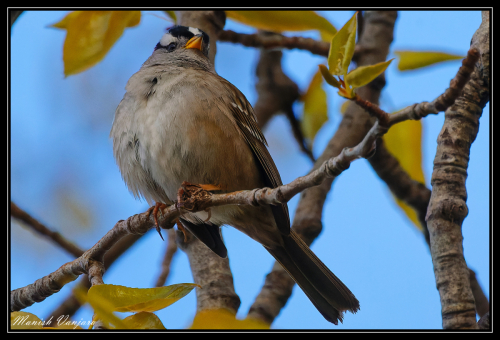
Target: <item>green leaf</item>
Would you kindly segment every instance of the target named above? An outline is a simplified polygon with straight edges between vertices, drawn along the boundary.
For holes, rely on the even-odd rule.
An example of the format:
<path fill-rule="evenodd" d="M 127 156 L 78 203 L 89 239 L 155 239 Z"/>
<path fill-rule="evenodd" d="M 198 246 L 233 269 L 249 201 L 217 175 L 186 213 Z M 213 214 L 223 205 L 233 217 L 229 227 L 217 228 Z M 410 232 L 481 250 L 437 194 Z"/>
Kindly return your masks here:
<path fill-rule="evenodd" d="M 129 329 L 166 329 L 160 319 L 154 313 L 144 312 L 140 312 L 127 317 L 122 321 L 127 325 Z"/>
<path fill-rule="evenodd" d="M 59 22 L 51 26 L 67 30 L 67 33 L 63 49 L 64 73 L 67 76 L 81 72 L 101 61 L 114 44 L 121 36 L 126 28 L 135 26 L 139 24 L 141 16 L 141 11 L 76 11 L 70 13 Z"/>
<path fill-rule="evenodd" d="M 330 73 L 328 69 L 325 65 L 318 65 L 321 73 L 326 82 L 332 86 L 333 86 L 340 89 L 341 85 L 339 81 L 331 74 Z"/>
<path fill-rule="evenodd" d="M 361 66 L 350 72 L 346 75 L 345 79 L 346 86 L 350 86 L 353 89 L 358 88 L 367 84 L 373 80 L 379 75 L 384 72 L 393 59 L 387 61 L 367 66 Z"/>
<path fill-rule="evenodd" d="M 346 74 L 354 53 L 357 21 L 356 22 L 357 11 L 353 16 L 334 36 L 331 42 L 328 58 L 328 64 L 329 70 L 332 75 L 344 75 Z"/>
<path fill-rule="evenodd" d="M 243 320 L 236 319 L 235 314 L 225 309 L 217 309 L 213 310 L 206 310 L 197 313 L 190 328 L 191 329 L 270 329 L 270 325 L 259 320 L 251 319 L 248 318 Z"/>
<path fill-rule="evenodd" d="M 322 87 L 322 73 L 319 71 L 314 75 L 306 92 L 302 98 L 304 102 L 304 111 L 301 123 L 302 130 L 305 138 L 308 139 L 311 144 L 315 137 L 315 136 L 319 130 L 328 119 L 327 112 L 327 96 Z"/>
<path fill-rule="evenodd" d="M 384 142 L 388 150 L 399 162 L 401 166 L 409 175 L 414 180 L 421 183 L 425 183 L 425 179 L 422 164 L 422 121 L 409 120 L 393 125 L 383 137 Z M 416 212 L 410 207 L 395 197 L 397 203 L 417 228 L 423 232 L 423 227 L 420 223 Z"/>
<path fill-rule="evenodd" d="M 435 64 L 436 63 L 453 60 L 459 60 L 465 58 L 463 56 L 441 52 L 431 51 L 397 51 L 393 52 L 399 57 L 398 69 L 401 71 L 411 70 L 420 68 Z"/>
<path fill-rule="evenodd" d="M 334 36 L 337 31 L 333 25 L 326 19 L 313 11 L 226 11 L 226 16 L 231 19 L 239 22 L 248 25 L 261 29 L 275 32 L 292 31 L 319 30 L 325 38 L 329 40 Z"/>
<path fill-rule="evenodd" d="M 188 283 L 183 283 L 163 287 L 153 288 L 133 288 L 117 285 L 111 285 L 107 284 L 94 286 L 88 290 L 88 297 L 104 298 L 110 301 L 113 305 L 113 310 L 120 312 L 151 312 L 163 309 L 177 301 L 186 295 L 196 287 L 200 287 L 199 285 Z"/>

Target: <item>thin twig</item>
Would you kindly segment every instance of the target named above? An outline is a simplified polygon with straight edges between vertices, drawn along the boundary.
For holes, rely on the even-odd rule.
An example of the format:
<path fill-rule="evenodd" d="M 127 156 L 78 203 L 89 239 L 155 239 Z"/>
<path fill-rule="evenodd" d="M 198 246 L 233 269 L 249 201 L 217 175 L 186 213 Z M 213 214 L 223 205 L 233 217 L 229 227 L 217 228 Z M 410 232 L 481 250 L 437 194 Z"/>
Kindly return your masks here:
<path fill-rule="evenodd" d="M 85 252 L 77 246 L 57 232 L 52 231 L 19 207 L 11 201 L 10 206 L 10 212 L 11 216 L 25 223 L 31 229 L 43 236 L 51 240 L 56 244 L 69 253 L 75 257 L 81 256 Z"/>
<path fill-rule="evenodd" d="M 239 33 L 229 30 L 223 30 L 219 36 L 219 40 L 227 42 L 237 43 L 247 47 L 252 47 L 268 49 L 280 48 L 295 49 L 302 49 L 321 56 L 328 56 L 330 45 L 330 43 L 322 41 L 318 41 L 311 38 L 297 37 L 287 37 L 280 34 L 267 35 L 257 34 L 245 34 Z"/>
<path fill-rule="evenodd" d="M 418 120 L 430 114 L 436 114 L 446 110 L 449 106 L 453 104 L 460 94 L 473 72 L 475 63 L 479 60 L 479 53 L 477 49 L 473 47 L 468 52 L 466 58 L 463 58 L 462 65 L 455 76 L 450 82 L 450 86 L 439 96 L 431 102 L 423 102 L 409 106 L 406 108 L 390 115 L 390 125 L 394 124 L 400 121 L 409 119 Z"/>

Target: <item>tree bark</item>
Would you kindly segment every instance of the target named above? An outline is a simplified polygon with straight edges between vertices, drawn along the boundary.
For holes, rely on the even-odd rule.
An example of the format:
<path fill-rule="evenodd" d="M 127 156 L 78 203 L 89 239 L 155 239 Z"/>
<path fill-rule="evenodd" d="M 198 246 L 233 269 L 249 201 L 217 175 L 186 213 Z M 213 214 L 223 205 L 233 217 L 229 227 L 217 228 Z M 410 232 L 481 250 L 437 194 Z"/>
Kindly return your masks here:
<path fill-rule="evenodd" d="M 479 121 L 484 107 L 489 100 L 489 12 L 483 12 L 483 19 L 481 25 L 474 35 L 471 45 L 479 50 L 481 57 L 461 95 L 452 106 L 446 110 L 444 124 L 438 138 L 438 143 L 431 182 L 432 192 L 426 218 L 429 231 L 431 252 L 437 286 L 440 296 L 442 308 L 443 329 L 458 329 L 477 328 L 474 296 L 471 290 L 468 271 L 463 254 L 462 233 L 461 229 L 463 220 L 468 215 L 468 209 L 466 204 L 467 194 L 465 185 L 471 144 L 476 138 L 479 126 Z"/>

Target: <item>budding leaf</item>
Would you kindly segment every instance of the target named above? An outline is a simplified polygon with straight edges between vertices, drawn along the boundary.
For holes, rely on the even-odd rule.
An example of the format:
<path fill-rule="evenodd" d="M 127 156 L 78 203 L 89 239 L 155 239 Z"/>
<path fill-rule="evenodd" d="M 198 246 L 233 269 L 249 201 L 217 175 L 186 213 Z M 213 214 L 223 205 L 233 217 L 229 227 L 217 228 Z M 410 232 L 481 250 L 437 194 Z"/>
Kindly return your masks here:
<path fill-rule="evenodd" d="M 344 79 L 347 85 L 352 87 L 352 89 L 358 88 L 365 85 L 369 83 L 373 80 L 379 75 L 384 72 L 393 59 L 387 61 L 367 66 L 361 66 L 355 69 L 348 73 Z"/>
<path fill-rule="evenodd" d="M 321 73 L 326 82 L 332 86 L 333 86 L 340 89 L 341 85 L 337 79 L 331 74 L 330 73 L 328 69 L 325 65 L 318 65 Z"/>
<path fill-rule="evenodd" d="M 343 75 L 347 74 L 348 67 L 353 57 L 355 45 L 356 32 L 357 18 L 356 20 L 357 11 L 353 16 L 334 36 L 331 42 L 328 58 L 328 65 L 330 73 L 334 75 Z"/>

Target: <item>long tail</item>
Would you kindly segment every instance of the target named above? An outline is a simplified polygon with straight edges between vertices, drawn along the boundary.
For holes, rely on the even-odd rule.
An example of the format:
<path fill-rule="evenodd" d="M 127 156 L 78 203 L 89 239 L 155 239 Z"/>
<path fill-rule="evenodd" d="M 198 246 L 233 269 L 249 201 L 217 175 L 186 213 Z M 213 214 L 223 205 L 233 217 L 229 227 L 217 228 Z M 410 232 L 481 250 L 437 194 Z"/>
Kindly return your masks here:
<path fill-rule="evenodd" d="M 283 236 L 284 242 L 284 247 L 274 248 L 275 249 L 266 248 L 288 273 L 293 279 L 298 284 L 325 319 L 337 325 L 339 319 L 342 323 L 343 311 L 347 310 L 355 313 L 359 308 L 359 302 L 349 289 L 338 279 L 308 247 L 292 229 L 289 236 Z"/>

